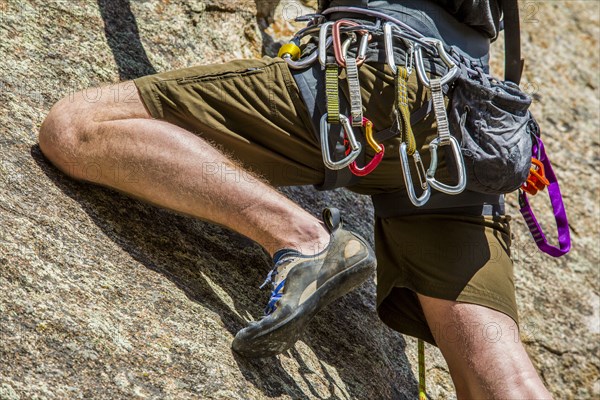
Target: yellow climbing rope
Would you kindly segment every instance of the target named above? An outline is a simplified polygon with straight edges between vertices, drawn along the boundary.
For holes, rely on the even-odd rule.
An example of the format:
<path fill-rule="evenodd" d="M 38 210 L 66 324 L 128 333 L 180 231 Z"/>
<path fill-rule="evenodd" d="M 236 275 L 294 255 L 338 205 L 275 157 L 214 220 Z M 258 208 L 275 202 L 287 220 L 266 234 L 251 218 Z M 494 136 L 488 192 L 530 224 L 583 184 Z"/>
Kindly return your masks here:
<path fill-rule="evenodd" d="M 425 380 L 425 353 L 424 344 L 423 340 L 419 339 L 418 342 L 418 356 L 419 378 L 419 400 L 427 400 Z"/>

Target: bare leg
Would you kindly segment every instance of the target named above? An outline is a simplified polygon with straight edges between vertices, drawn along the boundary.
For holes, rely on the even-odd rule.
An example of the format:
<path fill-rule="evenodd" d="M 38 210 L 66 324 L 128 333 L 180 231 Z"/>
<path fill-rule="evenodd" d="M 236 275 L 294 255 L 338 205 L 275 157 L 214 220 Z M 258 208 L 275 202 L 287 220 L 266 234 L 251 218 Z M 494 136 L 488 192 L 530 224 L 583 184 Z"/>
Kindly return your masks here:
<path fill-rule="evenodd" d="M 551 395 L 544 386 L 533 366 L 519 338 L 517 325 L 511 318 L 502 313 L 479 305 L 460 303 L 418 295 L 427 320 L 439 347 L 449 366 L 459 399 L 507 398 L 514 399 L 552 399 Z"/>
<path fill-rule="evenodd" d="M 115 90 L 101 90 L 101 96 L 93 102 L 87 101 L 83 91 L 62 100 L 55 105 L 41 127 L 39 139 L 41 150 L 57 167 L 72 177 L 100 184 L 163 207 L 226 226 L 256 241 L 272 254 L 280 248 L 294 248 L 306 254 L 313 254 L 323 249 L 329 241 L 329 235 L 321 222 L 265 183 L 254 177 L 201 138 L 181 128 L 163 121 L 153 120 L 145 108 L 132 82 L 124 82 Z M 206 174 L 206 165 L 217 166 L 226 170 L 227 174 Z M 129 101 L 116 101 L 114 93 L 129 93 Z"/>

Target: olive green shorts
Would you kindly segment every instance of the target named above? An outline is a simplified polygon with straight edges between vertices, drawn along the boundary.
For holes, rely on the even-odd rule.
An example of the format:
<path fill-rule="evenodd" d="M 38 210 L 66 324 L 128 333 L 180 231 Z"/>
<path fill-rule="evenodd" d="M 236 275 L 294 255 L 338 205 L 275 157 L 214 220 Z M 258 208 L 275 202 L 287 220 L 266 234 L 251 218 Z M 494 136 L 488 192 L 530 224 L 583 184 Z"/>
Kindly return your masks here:
<path fill-rule="evenodd" d="M 288 67 L 282 59 L 266 57 L 262 59 L 239 60 L 217 65 L 199 66 L 140 78 L 135 81 L 145 105 L 153 117 L 182 127 L 206 139 L 275 186 L 313 185 L 322 183 L 325 173 L 319 142 L 313 132 L 310 116 Z M 386 324 L 396 330 L 435 343 L 426 321 L 415 292 L 438 298 L 478 304 L 500 311 L 517 320 L 508 217 L 481 217 L 441 214 L 430 214 L 388 218 L 376 218 L 375 234 L 378 269 L 377 303 L 379 315 Z M 393 77 L 382 64 L 364 64 L 360 70 L 361 87 L 365 114 L 379 130 L 390 127 L 394 94 Z M 369 175 L 361 179 L 348 189 L 361 194 L 373 194 L 404 190 L 398 151 L 400 142 L 397 137 L 385 141 L 385 156 L 380 165 Z M 435 118 L 431 115 L 413 125 L 419 151 L 427 165 L 429 161 L 427 144 L 436 135 Z M 429 98 L 413 73 L 409 79 L 409 103 L 414 111 Z M 366 158 L 367 163 L 374 153 L 369 149 Z M 444 163 L 442 159 L 440 165 L 443 180 Z M 343 81 L 340 86 L 343 90 L 346 86 Z"/>

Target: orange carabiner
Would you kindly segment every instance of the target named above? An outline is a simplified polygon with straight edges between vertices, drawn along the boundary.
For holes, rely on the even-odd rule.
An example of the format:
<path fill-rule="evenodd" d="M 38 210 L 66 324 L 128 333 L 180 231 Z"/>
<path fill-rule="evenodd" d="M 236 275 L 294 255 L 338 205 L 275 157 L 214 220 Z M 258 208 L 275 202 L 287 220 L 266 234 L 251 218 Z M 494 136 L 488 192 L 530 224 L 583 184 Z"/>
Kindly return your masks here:
<path fill-rule="evenodd" d="M 539 191 L 544 189 L 551 184 L 545 176 L 545 173 L 543 163 L 535 158 L 531 159 L 532 164 L 530 170 L 529 175 L 526 181 L 520 188 L 531 195 L 535 195 Z"/>
<path fill-rule="evenodd" d="M 373 136 L 373 123 L 368 119 L 363 117 L 363 128 L 365 128 L 365 137 L 368 144 L 374 149 L 376 153 L 372 159 L 368 164 L 361 168 L 357 166 L 356 161 L 353 161 L 349 166 L 350 170 L 354 175 L 359 176 L 365 176 L 372 172 L 375 168 L 379 165 L 383 158 L 385 153 L 385 148 L 381 145 L 376 142 Z"/>

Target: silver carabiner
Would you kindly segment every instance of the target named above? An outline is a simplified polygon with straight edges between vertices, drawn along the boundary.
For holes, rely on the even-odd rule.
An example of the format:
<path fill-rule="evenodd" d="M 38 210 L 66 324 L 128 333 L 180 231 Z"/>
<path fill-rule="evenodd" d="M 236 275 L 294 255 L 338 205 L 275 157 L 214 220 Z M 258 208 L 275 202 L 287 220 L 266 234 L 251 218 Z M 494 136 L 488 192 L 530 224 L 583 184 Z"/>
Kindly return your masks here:
<path fill-rule="evenodd" d="M 368 33 L 364 33 L 361 38 L 356 58 L 359 65 L 363 63 L 366 59 L 367 51 L 368 50 L 369 38 L 370 34 Z"/>
<path fill-rule="evenodd" d="M 356 57 L 357 65 L 360 66 L 363 64 L 366 59 L 366 54 L 368 49 L 369 39 L 369 35 L 369 33 L 362 34 L 359 44 Z M 346 55 L 351 45 L 356 42 L 356 36 L 353 32 L 349 32 L 354 36 L 351 36 L 343 42 L 342 47 L 342 52 L 345 60 Z"/>
<path fill-rule="evenodd" d="M 390 22 L 386 22 L 383 27 L 384 33 L 384 39 L 386 59 L 387 64 L 392 71 L 394 75 L 397 73 L 397 68 L 395 63 L 393 47 L 393 29 L 395 25 Z"/>
<path fill-rule="evenodd" d="M 453 81 L 460 74 L 460 70 L 458 66 L 450 56 L 446 52 L 442 41 L 432 38 L 423 38 L 422 40 L 435 46 L 438 52 L 440 58 L 449 69 L 447 73 L 441 78 L 441 84 L 445 85 Z M 422 47 L 418 44 L 417 44 L 414 51 L 415 63 L 418 75 L 423 85 L 428 88 L 430 87 L 430 81 L 425 70 L 423 58 Z"/>
<path fill-rule="evenodd" d="M 410 202 L 417 207 L 421 207 L 427 203 L 431 195 L 431 191 L 426 179 L 425 169 L 421 158 L 417 150 L 413 155 L 413 159 L 417 172 L 421 186 L 423 190 L 421 196 L 417 197 L 415 192 L 406 149 L 407 147 L 406 143 L 402 142 L 400 146 L 400 157 L 404 180 Z"/>
<path fill-rule="evenodd" d="M 292 60 L 290 55 L 284 55 L 283 59 L 291 69 L 303 69 L 308 67 L 316 61 L 318 57 L 318 52 L 314 51 L 308 56 L 301 60 L 297 61 Z M 326 49 L 331 45 L 332 41 L 332 37 L 328 37 L 325 45 Z"/>
<path fill-rule="evenodd" d="M 329 135 L 330 125 L 327 121 L 328 113 L 324 113 L 320 122 L 320 135 L 323 160 L 324 164 L 331 170 L 339 170 L 346 167 L 354 161 L 355 161 L 361 151 L 361 145 L 357 140 L 355 136 L 349 119 L 342 114 L 339 115 L 340 123 L 344 132 L 348 139 L 352 151 L 343 159 L 339 161 L 335 161 L 331 159 L 329 144 Z"/>
<path fill-rule="evenodd" d="M 408 75 L 410 76 L 412 73 L 413 68 L 414 52 L 414 46 L 411 42 L 408 50 L 408 54 L 406 56 L 405 63 L 405 67 Z"/>
<path fill-rule="evenodd" d="M 430 142 L 429 147 L 431 158 L 430 166 L 427 171 L 426 178 L 428 184 L 433 188 L 443 193 L 451 195 L 456 195 L 461 193 L 465 190 L 467 181 L 465 164 L 460 149 L 459 141 L 451 135 L 447 143 L 442 142 L 439 137 L 435 138 Z M 455 159 L 458 177 L 458 182 L 454 187 L 440 182 L 435 177 L 438 162 L 437 148 L 450 145 L 452 149 L 454 159 Z"/>
<path fill-rule="evenodd" d="M 386 58 L 386 62 L 392 71 L 394 75 L 397 73 L 397 67 L 395 62 L 393 42 L 394 38 L 394 30 L 400 29 L 395 24 L 390 22 L 386 22 L 383 29 L 384 31 L 384 41 Z M 412 73 L 412 65 L 414 50 L 415 45 L 410 41 L 406 39 L 401 38 L 405 44 L 408 49 L 405 62 L 406 68 L 409 75 Z"/>
<path fill-rule="evenodd" d="M 342 47 L 342 53 L 345 60 L 346 58 L 346 56 L 349 49 L 352 44 L 356 42 L 356 35 L 353 33 L 351 33 L 347 39 L 343 42 Z"/>
<path fill-rule="evenodd" d="M 323 23 L 320 28 L 319 36 L 318 59 L 322 67 L 325 68 L 327 61 L 327 49 L 329 42 L 327 39 L 328 32 L 330 27 L 335 23 L 329 20 L 329 22 Z"/>

